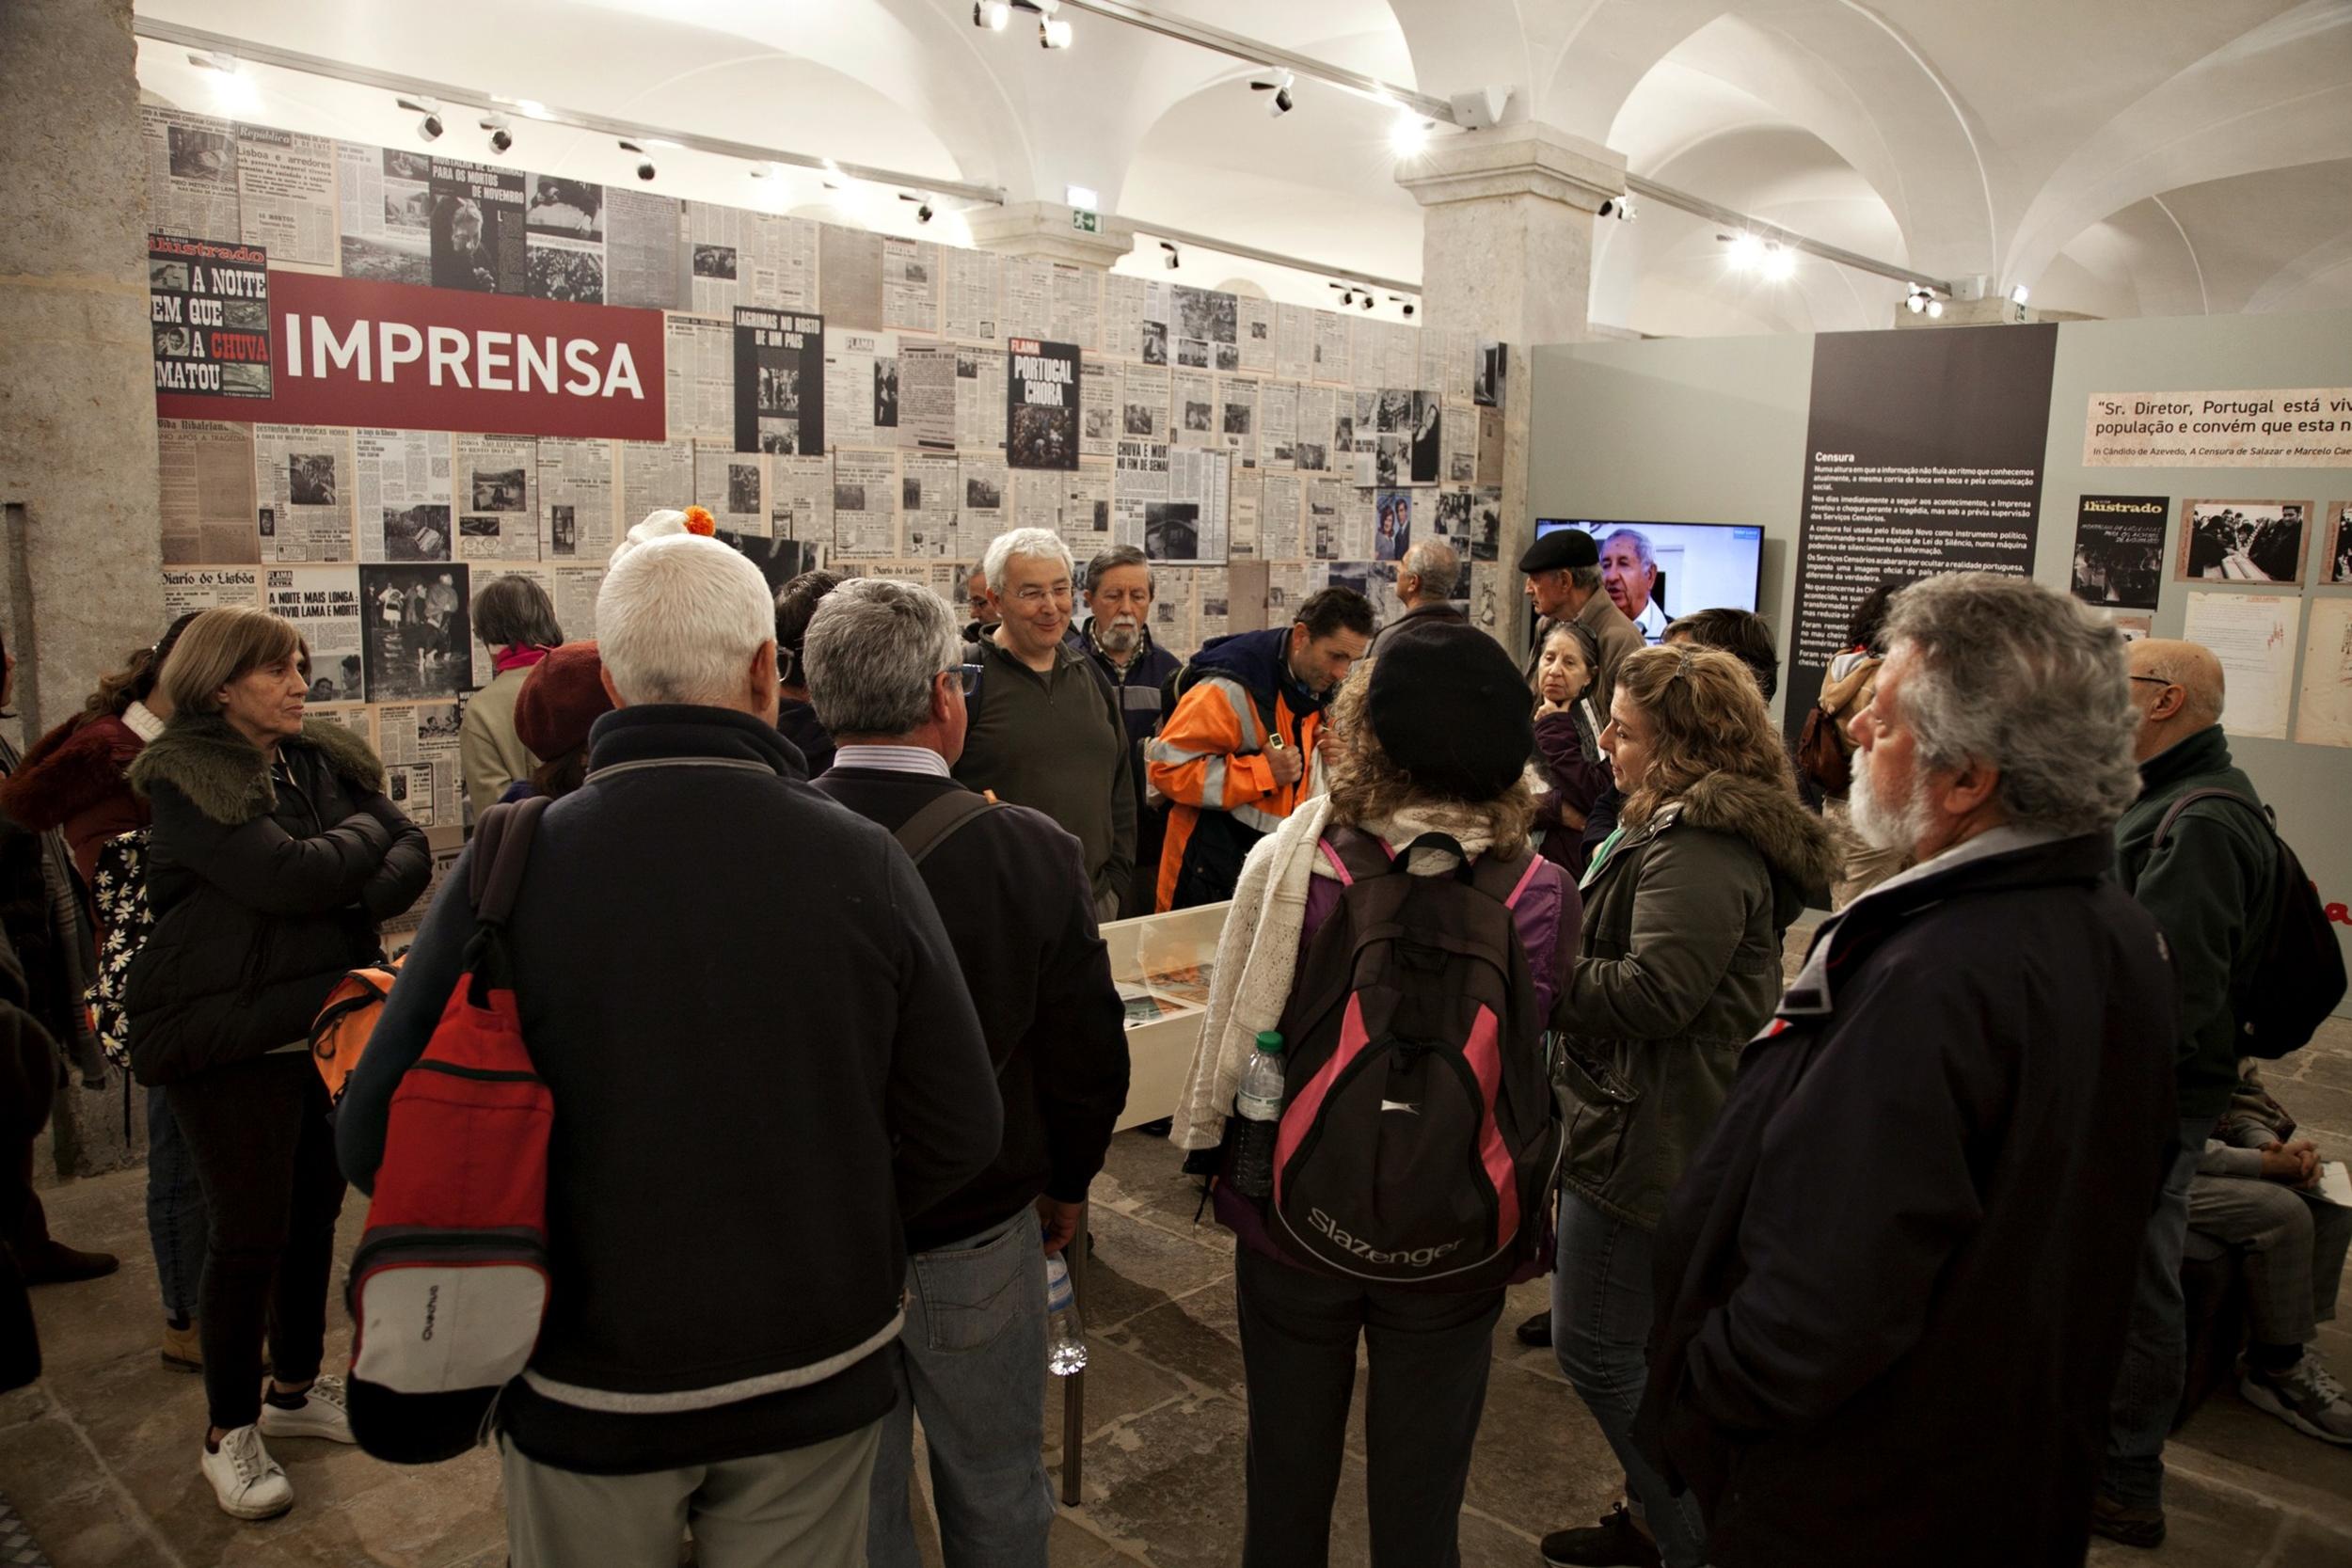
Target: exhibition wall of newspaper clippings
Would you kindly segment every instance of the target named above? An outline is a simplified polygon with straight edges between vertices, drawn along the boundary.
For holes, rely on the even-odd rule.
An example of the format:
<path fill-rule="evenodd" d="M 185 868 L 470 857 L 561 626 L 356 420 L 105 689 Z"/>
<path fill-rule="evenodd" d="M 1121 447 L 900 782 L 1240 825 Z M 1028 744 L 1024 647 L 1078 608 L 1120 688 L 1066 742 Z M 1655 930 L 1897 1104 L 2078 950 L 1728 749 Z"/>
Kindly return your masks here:
<path fill-rule="evenodd" d="M 1501 511 L 1478 404 L 1500 396 L 1502 354 L 1472 338 L 1035 258 L 1008 257 L 416 150 L 341 141 L 153 105 L 142 110 L 158 391 L 176 400 L 157 424 L 166 601 L 175 614 L 229 605 L 262 606 L 303 627 L 319 711 L 377 745 L 444 871 L 469 823 L 453 747 L 464 699 L 494 673 L 496 653 L 472 637 L 472 597 L 501 577 L 524 577 L 548 594 L 566 637 L 594 635 L 596 596 L 613 545 L 647 512 L 699 502 L 773 584 L 818 565 L 923 583 L 962 610 L 962 579 L 992 539 L 1023 520 L 1054 529 L 1082 562 L 1113 542 L 1143 548 L 1160 570 L 1153 629 L 1179 657 L 1230 626 L 1278 624 L 1316 586 L 1389 583 L 1382 557 L 1433 529 L 1464 545 L 1493 575 Z M 1228 560 L 1248 561 L 1249 606 L 1232 604 Z"/>

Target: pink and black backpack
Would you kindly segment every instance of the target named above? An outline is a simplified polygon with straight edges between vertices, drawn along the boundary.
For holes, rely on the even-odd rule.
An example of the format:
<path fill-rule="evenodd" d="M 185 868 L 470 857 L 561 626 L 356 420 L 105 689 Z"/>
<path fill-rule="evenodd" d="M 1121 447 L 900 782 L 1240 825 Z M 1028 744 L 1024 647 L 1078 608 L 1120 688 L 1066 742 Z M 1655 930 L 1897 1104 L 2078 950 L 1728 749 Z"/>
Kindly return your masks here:
<path fill-rule="evenodd" d="M 1372 836 L 1342 828 L 1320 847 L 1345 884 L 1339 906 L 1309 943 L 1279 1028 L 1288 1046 L 1268 1229 L 1284 1251 L 1318 1271 L 1390 1286 L 1453 1291 L 1482 1290 L 1537 1274 L 1551 1245 L 1550 1199 L 1563 1144 L 1546 1052 L 1546 1023 L 1513 911 L 1543 863 L 1530 854 L 1465 862 L 1449 875 L 1413 875 L 1405 868 L 1412 851 L 1430 847 L 1461 855 L 1454 840 L 1426 833 L 1394 854 Z"/>

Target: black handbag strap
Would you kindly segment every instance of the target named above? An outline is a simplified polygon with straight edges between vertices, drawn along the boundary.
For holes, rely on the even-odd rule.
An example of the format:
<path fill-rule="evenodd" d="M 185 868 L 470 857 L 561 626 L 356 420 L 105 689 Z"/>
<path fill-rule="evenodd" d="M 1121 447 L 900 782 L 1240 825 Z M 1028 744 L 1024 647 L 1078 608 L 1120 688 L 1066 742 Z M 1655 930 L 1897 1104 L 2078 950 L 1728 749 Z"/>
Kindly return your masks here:
<path fill-rule="evenodd" d="M 895 831 L 895 835 L 915 866 L 920 866 L 930 854 L 977 816 L 993 808 L 995 802 L 977 791 L 960 788 L 942 795 L 929 802 Z"/>
<path fill-rule="evenodd" d="M 491 806 L 477 824 L 473 856 L 469 863 L 469 894 L 480 925 L 503 927 L 514 910 L 538 819 L 551 801 L 546 796 L 536 796 Z"/>
<path fill-rule="evenodd" d="M 2268 808 L 2236 791 L 2215 787 L 2205 787 L 2185 792 L 2172 802 L 2160 821 L 2152 844 L 2152 851 L 2160 851 L 2166 845 L 2178 819 L 2188 807 L 2201 800 L 2215 799 L 2233 800 L 2253 812 L 2261 820 L 2265 831 L 2275 838 L 2276 827 Z"/>

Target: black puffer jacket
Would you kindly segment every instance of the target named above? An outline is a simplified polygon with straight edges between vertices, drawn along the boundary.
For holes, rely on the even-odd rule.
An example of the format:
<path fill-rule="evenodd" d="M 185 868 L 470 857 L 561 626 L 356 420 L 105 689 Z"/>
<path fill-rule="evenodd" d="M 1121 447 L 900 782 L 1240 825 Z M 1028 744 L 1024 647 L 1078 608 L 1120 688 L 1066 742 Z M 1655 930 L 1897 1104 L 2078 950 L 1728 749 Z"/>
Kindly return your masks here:
<path fill-rule="evenodd" d="M 406 910 L 426 885 L 431 865 L 423 833 L 384 797 L 382 765 L 363 742 L 340 726 L 314 721 L 279 747 L 283 788 L 261 751 L 216 716 L 179 716 L 133 763 L 130 779 L 153 808 L 148 891 L 157 925 L 132 964 L 127 994 L 137 1081 L 152 1086 L 267 1053 L 305 1038 L 328 990 L 346 970 L 381 958 L 378 924 Z"/>

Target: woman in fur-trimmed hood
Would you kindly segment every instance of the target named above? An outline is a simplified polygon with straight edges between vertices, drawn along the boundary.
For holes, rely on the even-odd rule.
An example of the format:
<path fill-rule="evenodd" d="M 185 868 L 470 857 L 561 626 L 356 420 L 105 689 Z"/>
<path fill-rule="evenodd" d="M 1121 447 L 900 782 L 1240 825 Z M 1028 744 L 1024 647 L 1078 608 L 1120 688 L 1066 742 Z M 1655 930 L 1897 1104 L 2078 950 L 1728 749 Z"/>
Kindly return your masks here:
<path fill-rule="evenodd" d="M 1567 1121 L 1551 1331 L 1561 1364 L 1622 1460 L 1655 1542 L 1620 1539 L 1637 1528 L 1622 1511 L 1593 1530 L 1573 1530 L 1546 1545 L 1556 1560 L 1639 1560 L 1639 1557 L 1592 1556 L 1589 1548 L 1654 1549 L 1670 1568 L 1704 1562 L 1704 1532 L 1694 1502 L 1673 1497 L 1630 1441 L 1652 1313 L 1651 1240 L 1670 1193 L 1721 1110 L 1744 1043 L 1765 1023 L 1781 990 L 1781 936 L 1807 902 L 1824 902 L 1836 860 L 1827 830 L 1799 800 L 1788 761 L 1753 673 L 1733 655 L 1689 645 L 1635 652 L 1620 666 L 1602 745 L 1625 801 L 1618 829 L 1597 847 L 1583 878 L 1584 917 L 1574 977 L 1552 1020 L 1563 1035 L 1563 1101 Z"/>
<path fill-rule="evenodd" d="M 130 781 L 153 810 L 147 885 L 155 926 L 132 964 L 127 992 L 133 1068 L 142 1084 L 163 1086 L 200 1173 L 211 1209 L 209 1253 L 199 1318 L 211 1424 L 199 1465 L 224 1511 L 238 1518 L 268 1518 L 293 1505 L 292 1487 L 262 1444 L 263 1435 L 352 1439 L 336 1385 L 318 1381 L 327 1286 L 343 1184 L 335 1160 L 324 1083 L 309 1060 L 308 1031 L 328 990 L 348 969 L 380 960 L 379 923 L 405 911 L 425 887 L 430 863 L 423 836 L 383 795 L 383 768 L 363 741 L 339 726 L 303 719 L 309 661 L 292 624 L 256 610 L 226 609 L 203 612 L 183 631 L 160 677 L 174 717 L 131 765 Z M 272 1377 L 266 1406 L 261 1386 L 265 1321 Z"/>

